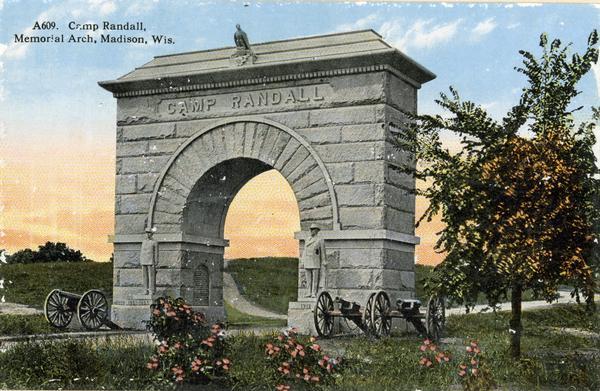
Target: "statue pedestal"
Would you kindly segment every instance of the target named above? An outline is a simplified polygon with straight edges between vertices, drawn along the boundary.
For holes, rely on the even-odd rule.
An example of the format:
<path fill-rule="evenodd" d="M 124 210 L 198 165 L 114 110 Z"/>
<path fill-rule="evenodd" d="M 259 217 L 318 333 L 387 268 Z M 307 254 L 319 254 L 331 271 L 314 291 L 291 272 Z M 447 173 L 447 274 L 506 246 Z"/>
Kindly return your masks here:
<path fill-rule="evenodd" d="M 300 301 L 290 302 L 288 308 L 288 327 L 293 327 L 297 328 L 300 334 L 308 334 L 316 336 L 317 334 L 314 325 L 314 317 L 313 312 L 316 302 L 316 298 L 301 298 Z"/>

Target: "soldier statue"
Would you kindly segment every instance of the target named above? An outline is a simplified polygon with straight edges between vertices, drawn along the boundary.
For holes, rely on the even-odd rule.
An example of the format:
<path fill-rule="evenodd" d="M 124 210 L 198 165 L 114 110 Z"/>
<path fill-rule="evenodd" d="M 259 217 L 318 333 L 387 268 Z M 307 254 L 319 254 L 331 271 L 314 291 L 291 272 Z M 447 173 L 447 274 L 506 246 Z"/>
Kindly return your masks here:
<path fill-rule="evenodd" d="M 248 38 L 246 33 L 242 30 L 240 25 L 236 23 L 236 31 L 234 34 L 234 41 L 236 45 L 237 48 L 245 50 L 250 50 L 250 46 Z"/>
<path fill-rule="evenodd" d="M 325 276 L 327 264 L 324 240 L 318 236 L 320 229 L 317 225 L 313 224 L 310 227 L 310 237 L 305 240 L 303 254 L 302 252 L 301 261 L 304 267 L 307 280 L 307 293 L 306 297 L 315 297 L 319 289 L 320 281 L 321 276 L 325 281 Z M 323 276 L 320 275 L 321 269 L 323 266 Z"/>
<path fill-rule="evenodd" d="M 155 268 L 158 257 L 158 243 L 152 239 L 153 235 L 152 229 L 146 229 L 147 239 L 144 239 L 141 246 L 140 259 L 140 263 L 142 267 L 143 275 L 143 280 L 145 292 L 146 295 L 151 295 L 155 293 L 156 289 L 156 273 Z"/>
<path fill-rule="evenodd" d="M 236 31 L 234 34 L 234 40 L 236 47 L 236 51 L 231 55 L 230 60 L 233 65 L 240 66 L 247 64 L 247 63 L 252 64 L 256 60 L 256 56 L 253 51 L 250 45 L 249 40 L 246 33 L 242 29 L 238 23 L 236 26 Z"/>

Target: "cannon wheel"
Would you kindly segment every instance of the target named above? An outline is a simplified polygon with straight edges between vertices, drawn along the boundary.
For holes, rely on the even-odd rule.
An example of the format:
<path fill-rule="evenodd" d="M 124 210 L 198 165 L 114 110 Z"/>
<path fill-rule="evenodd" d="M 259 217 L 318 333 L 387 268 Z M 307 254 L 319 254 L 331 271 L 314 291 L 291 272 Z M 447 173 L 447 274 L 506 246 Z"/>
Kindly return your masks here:
<path fill-rule="evenodd" d="M 84 327 L 89 330 L 95 330 L 104 324 L 108 316 L 108 302 L 104 294 L 98 290 L 91 290 L 84 293 L 79 300 L 77 307 L 77 312 L 79 320 Z"/>
<path fill-rule="evenodd" d="M 315 328 L 319 336 L 324 338 L 330 337 L 333 332 L 333 327 L 334 319 L 331 315 L 331 313 L 334 309 L 333 301 L 330 294 L 325 290 L 318 295 L 314 311 L 314 320 Z"/>
<path fill-rule="evenodd" d="M 378 337 L 385 336 L 389 335 L 391 331 L 391 327 L 392 319 L 389 315 L 391 308 L 390 300 L 388 295 L 383 291 L 379 291 L 375 296 L 374 301 L 373 308 L 371 316 L 371 320 L 373 331 Z"/>
<path fill-rule="evenodd" d="M 426 320 L 427 332 L 430 338 L 431 338 L 435 341 L 439 341 L 443 334 L 445 327 L 445 307 L 444 298 L 441 296 L 432 296 L 429 300 L 427 308 L 426 316 Z"/>
<path fill-rule="evenodd" d="M 62 329 L 68 326 L 71 321 L 73 316 L 73 312 L 68 305 L 68 297 L 62 295 L 60 289 L 53 289 L 48 295 L 44 303 L 44 312 L 46 319 L 50 324 L 51 326 Z"/>
<path fill-rule="evenodd" d="M 368 297 L 362 317 L 363 331 L 370 334 L 374 332 L 373 328 L 372 317 L 373 308 L 376 294 L 377 293 L 373 292 Z"/>

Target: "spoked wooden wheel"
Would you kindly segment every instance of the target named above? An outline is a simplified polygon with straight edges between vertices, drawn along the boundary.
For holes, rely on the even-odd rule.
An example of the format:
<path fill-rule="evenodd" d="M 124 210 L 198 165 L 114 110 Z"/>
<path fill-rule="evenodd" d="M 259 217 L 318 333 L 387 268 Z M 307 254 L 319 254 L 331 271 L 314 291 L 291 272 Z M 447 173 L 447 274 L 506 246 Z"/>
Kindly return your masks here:
<path fill-rule="evenodd" d="M 372 316 L 376 293 L 375 292 L 370 294 L 367 300 L 364 311 L 362 317 L 363 331 L 368 334 L 372 334 L 374 331 L 373 329 Z"/>
<path fill-rule="evenodd" d="M 443 297 L 439 296 L 432 296 L 429 300 L 427 308 L 426 319 L 427 332 L 429 337 L 435 341 L 439 341 L 443 334 L 445 327 L 445 303 Z"/>
<path fill-rule="evenodd" d="M 98 290 L 90 290 L 83 294 L 77 305 L 77 311 L 79 320 L 84 327 L 89 330 L 95 330 L 104 324 L 108 316 L 108 303 L 106 298 L 102 292 Z"/>
<path fill-rule="evenodd" d="M 380 337 L 389 335 L 391 331 L 391 327 L 392 319 L 389 315 L 391 310 L 391 306 L 389 297 L 384 291 L 380 291 L 375 295 L 371 317 L 372 321 L 372 327 L 374 334 Z"/>
<path fill-rule="evenodd" d="M 44 304 L 44 311 L 46 319 L 52 326 L 61 329 L 69 325 L 73 316 L 73 312 L 68 305 L 68 297 L 61 295 L 60 290 L 54 288 L 48 295 Z"/>
<path fill-rule="evenodd" d="M 319 336 L 324 338 L 330 337 L 333 332 L 334 317 L 330 315 L 334 308 L 333 301 L 330 294 L 324 290 L 318 295 L 314 311 L 314 320 L 315 328 Z"/>

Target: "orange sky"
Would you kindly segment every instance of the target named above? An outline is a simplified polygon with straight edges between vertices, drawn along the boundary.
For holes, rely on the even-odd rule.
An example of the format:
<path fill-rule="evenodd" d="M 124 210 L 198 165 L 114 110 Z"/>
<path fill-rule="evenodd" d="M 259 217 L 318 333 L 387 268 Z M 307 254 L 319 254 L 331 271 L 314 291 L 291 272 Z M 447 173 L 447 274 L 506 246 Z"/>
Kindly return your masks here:
<path fill-rule="evenodd" d="M 17 148 L 6 148 L 0 173 L 0 200 L 4 208 L 0 213 L 0 225 L 4 234 L 0 243 L 0 247 L 12 252 L 24 248 L 35 248 L 46 241 L 61 241 L 76 249 L 80 249 L 89 258 L 99 261 L 108 261 L 113 247 L 108 241 L 108 235 L 113 234 L 115 145 L 106 149 L 115 141 L 81 137 L 72 137 L 64 142 L 52 142 L 50 151 L 45 144 L 24 142 Z M 298 208 L 293 192 L 283 177 L 275 171 L 269 171 L 256 177 L 241 190 L 234 200 L 226 219 L 225 236 L 231 244 L 224 255 L 229 258 L 261 256 L 298 256 L 297 242 L 293 238 L 294 232 L 299 230 Z M 435 236 L 430 232 L 439 230 L 440 223 L 431 223 L 417 230 L 422 244 L 417 247 L 418 263 L 437 263 L 441 258 L 432 251 Z M 423 210 L 423 201 L 418 199 L 418 209 Z"/>

